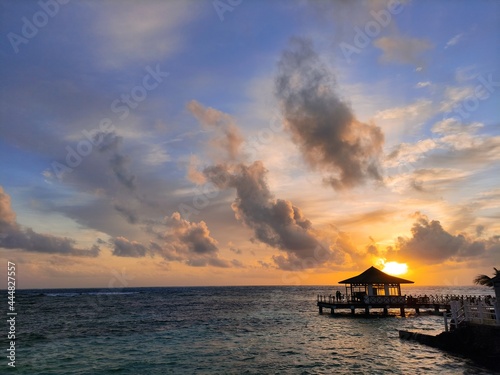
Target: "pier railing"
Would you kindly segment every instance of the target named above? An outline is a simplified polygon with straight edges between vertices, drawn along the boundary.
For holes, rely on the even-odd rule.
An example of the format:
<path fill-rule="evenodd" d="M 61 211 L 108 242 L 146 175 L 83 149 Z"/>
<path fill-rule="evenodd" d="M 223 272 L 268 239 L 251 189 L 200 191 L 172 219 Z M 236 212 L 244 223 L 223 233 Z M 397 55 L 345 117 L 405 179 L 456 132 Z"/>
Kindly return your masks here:
<path fill-rule="evenodd" d="M 370 296 L 366 295 L 360 296 L 351 296 L 349 295 L 340 299 L 337 299 L 336 296 L 329 295 L 329 296 L 322 295 L 318 295 L 317 302 L 322 302 L 332 304 L 349 304 L 353 303 L 360 304 L 398 304 L 404 304 L 408 303 L 408 298 L 405 296 Z"/>
<path fill-rule="evenodd" d="M 460 326 L 465 322 L 484 325 L 491 325 L 500 326 L 500 302 L 496 301 L 474 300 L 465 300 L 461 300 L 451 301 L 450 304 L 451 312 L 444 315 L 445 331 L 452 330 Z"/>
<path fill-rule="evenodd" d="M 335 295 L 317 295 L 317 302 L 320 302 L 332 304 L 348 304 L 352 303 L 377 304 L 404 304 L 410 307 L 416 305 L 450 306 L 452 302 L 456 301 L 463 305 L 464 303 L 471 304 L 471 306 L 482 303 L 486 306 L 494 307 L 496 299 L 486 296 L 441 295 L 397 296 L 367 296 L 369 295 L 360 296 L 342 295 L 342 299 L 337 299 Z M 473 307 L 471 314 L 476 311 Z"/>
<path fill-rule="evenodd" d="M 405 304 L 406 302 L 406 296 L 369 296 L 365 295 L 363 299 L 364 303 L 367 304 Z"/>

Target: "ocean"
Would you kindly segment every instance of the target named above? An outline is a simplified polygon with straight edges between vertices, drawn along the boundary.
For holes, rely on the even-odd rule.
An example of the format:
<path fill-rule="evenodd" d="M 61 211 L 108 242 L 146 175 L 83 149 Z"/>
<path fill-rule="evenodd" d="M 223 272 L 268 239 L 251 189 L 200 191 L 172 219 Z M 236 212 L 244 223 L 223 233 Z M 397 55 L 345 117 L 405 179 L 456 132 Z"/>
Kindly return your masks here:
<path fill-rule="evenodd" d="M 321 286 L 267 287 L 179 287 L 155 288 L 18 290 L 16 294 L 16 369 L 7 367 L 7 357 L 3 356 L 0 373 L 35 374 L 386 374 L 492 374 L 488 370 L 468 359 L 413 342 L 400 340 L 397 332 L 401 329 L 436 334 L 444 330 L 443 317 L 426 313 L 416 315 L 408 310 L 406 318 L 395 315 L 387 317 L 374 315 L 368 318 L 361 316 L 319 314 L 315 301 L 318 294 L 335 294 L 335 288 Z M 403 287 L 403 294 L 422 295 L 448 294 L 481 295 L 492 294 L 492 289 L 484 287 Z M 7 295 L 3 290 L 2 314 L 6 317 Z M 8 348 L 5 333 L 3 345 Z"/>

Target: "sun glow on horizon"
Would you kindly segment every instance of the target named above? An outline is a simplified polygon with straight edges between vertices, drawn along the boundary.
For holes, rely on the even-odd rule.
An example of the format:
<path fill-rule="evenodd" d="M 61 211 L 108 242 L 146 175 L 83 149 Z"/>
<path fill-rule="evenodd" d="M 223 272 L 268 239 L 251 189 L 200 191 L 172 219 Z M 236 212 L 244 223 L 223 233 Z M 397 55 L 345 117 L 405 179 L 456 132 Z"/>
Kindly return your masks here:
<path fill-rule="evenodd" d="M 384 267 L 382 271 L 389 274 L 394 275 L 400 275 L 404 274 L 408 272 L 408 265 L 405 263 L 400 263 L 393 261 L 389 262 L 384 262 L 383 265 Z"/>

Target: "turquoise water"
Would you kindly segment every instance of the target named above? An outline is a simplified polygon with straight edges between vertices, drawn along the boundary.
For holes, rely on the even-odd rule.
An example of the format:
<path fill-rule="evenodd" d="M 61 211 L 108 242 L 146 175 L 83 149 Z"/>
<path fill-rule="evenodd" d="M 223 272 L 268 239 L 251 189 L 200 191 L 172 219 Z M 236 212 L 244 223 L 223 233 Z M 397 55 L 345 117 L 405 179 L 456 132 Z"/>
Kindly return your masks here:
<path fill-rule="evenodd" d="M 429 314 L 367 318 L 361 317 L 319 315 L 316 303 L 316 294 L 332 294 L 332 287 L 204 287 L 191 288 L 85 289 L 43 290 L 17 291 L 16 368 L 12 373 L 27 374 L 300 374 L 434 374 L 488 374 L 492 372 L 466 359 L 415 343 L 398 339 L 398 330 L 403 329 L 435 334 L 443 330 L 443 317 Z M 404 294 L 490 294 L 489 288 L 450 288 L 405 288 Z M 4 356 L 0 369 L 0 373 L 11 373 Z"/>

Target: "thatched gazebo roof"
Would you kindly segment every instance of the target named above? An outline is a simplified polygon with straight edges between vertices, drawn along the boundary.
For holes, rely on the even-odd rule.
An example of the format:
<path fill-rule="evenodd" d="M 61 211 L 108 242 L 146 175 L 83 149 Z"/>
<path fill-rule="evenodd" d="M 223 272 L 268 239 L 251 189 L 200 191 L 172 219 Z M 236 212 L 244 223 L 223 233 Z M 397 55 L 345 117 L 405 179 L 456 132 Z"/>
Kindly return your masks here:
<path fill-rule="evenodd" d="M 359 275 L 353 277 L 339 282 L 341 284 L 404 284 L 415 283 L 411 281 L 393 276 L 387 274 L 372 266 Z"/>

